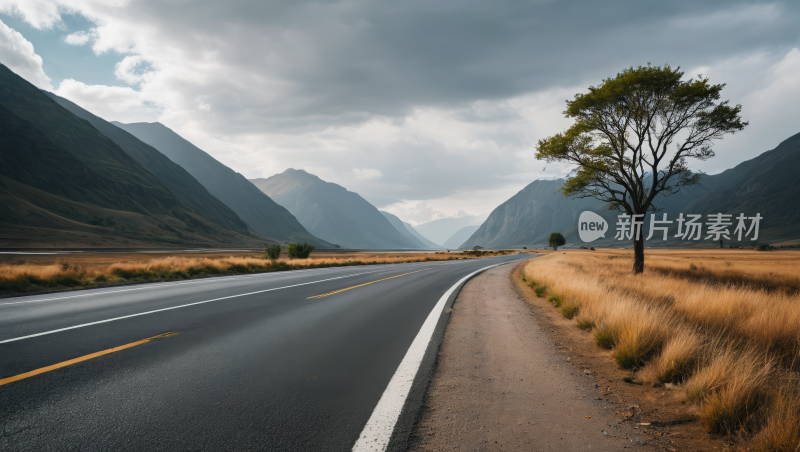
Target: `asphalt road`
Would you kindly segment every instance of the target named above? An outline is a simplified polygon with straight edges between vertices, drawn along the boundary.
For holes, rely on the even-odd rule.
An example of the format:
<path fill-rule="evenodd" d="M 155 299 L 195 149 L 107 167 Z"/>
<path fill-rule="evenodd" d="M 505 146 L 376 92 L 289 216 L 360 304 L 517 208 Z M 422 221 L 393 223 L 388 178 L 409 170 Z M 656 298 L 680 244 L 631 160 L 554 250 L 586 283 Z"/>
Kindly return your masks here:
<path fill-rule="evenodd" d="M 463 277 L 483 267 L 531 257 L 518 255 L 473 260 L 321 269 L 215 278 L 178 282 L 148 284 L 0 300 L 0 450 L 342 450 L 351 450 L 419 330 L 443 294 Z M 76 359 L 80 361 L 13 381 L 9 379 Z M 149 341 L 140 341 L 167 333 L 177 333 Z M 128 348 L 97 353 L 131 344 Z"/>

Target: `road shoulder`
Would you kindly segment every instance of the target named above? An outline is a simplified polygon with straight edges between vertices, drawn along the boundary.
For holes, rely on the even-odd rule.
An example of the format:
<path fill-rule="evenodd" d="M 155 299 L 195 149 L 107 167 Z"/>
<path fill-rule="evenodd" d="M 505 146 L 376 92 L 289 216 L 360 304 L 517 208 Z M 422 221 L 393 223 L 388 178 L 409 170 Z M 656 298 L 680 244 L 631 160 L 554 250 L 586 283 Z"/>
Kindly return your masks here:
<path fill-rule="evenodd" d="M 456 299 L 439 353 L 434 376 L 431 381 L 414 431 L 409 442 L 409 450 L 537 450 L 541 451 L 600 450 L 616 451 L 624 449 L 652 450 L 643 434 L 616 417 L 617 404 L 605 398 L 594 378 L 565 357 L 537 319 L 541 315 L 511 283 L 511 276 L 520 266 L 505 265 L 489 270 L 469 281 Z"/>

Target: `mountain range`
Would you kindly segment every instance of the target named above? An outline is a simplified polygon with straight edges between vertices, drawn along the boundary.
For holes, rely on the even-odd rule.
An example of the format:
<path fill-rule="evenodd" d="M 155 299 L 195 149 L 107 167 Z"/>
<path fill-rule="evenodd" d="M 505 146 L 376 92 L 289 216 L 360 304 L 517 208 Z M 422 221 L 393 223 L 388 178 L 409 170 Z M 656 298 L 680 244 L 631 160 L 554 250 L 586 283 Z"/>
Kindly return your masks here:
<path fill-rule="evenodd" d="M 282 173 L 265 179 L 254 179 L 250 181 L 278 203 L 286 208 L 313 234 L 340 247 L 352 249 L 418 249 L 423 247 L 420 240 L 392 225 L 389 219 L 359 195 L 349 191 L 339 185 L 325 181 L 303 170 L 288 169 Z"/>
<path fill-rule="evenodd" d="M 185 244 L 208 246 L 263 243 L 265 238 L 252 235 L 241 221 L 219 204 L 214 205 L 209 213 L 183 198 L 112 140 L 100 132 L 92 124 L 68 111 L 51 98 L 4 66 L 0 64 L 0 103 L 2 152 L 0 158 L 0 241 L 2 247 L 85 246 L 133 247 Z M 191 182 L 183 181 L 185 190 L 197 189 Z"/>
<path fill-rule="evenodd" d="M 703 175 L 700 184 L 686 189 L 673 196 L 656 198 L 655 204 L 662 209 L 657 215 L 660 220 L 665 213 L 668 220 L 674 220 L 681 214 L 700 214 L 706 223 L 709 214 L 731 214 L 733 218 L 742 213 L 749 217 L 759 213 L 762 217 L 758 240 L 728 240 L 729 245 L 752 246 L 757 243 L 784 244 L 800 244 L 800 180 L 795 173 L 800 165 L 800 134 L 796 134 L 780 143 L 776 148 L 716 175 Z M 562 179 L 551 181 L 541 180 L 533 182 L 495 209 L 477 231 L 459 247 L 463 249 L 478 245 L 488 248 L 544 247 L 551 232 L 563 232 L 569 246 L 587 245 L 580 240 L 577 226 L 578 218 L 583 211 L 593 211 L 605 219 L 611 230 L 605 237 L 591 243 L 592 246 L 632 246 L 630 242 L 614 240 L 618 212 L 608 210 L 604 204 L 592 198 L 582 199 L 566 198 L 558 191 L 564 183 Z M 669 240 L 646 241 L 644 246 L 719 246 L 715 241 L 684 241 L 675 237 L 678 225 L 674 222 L 669 229 Z M 649 221 L 645 221 L 644 232 L 649 232 Z"/>
<path fill-rule="evenodd" d="M 229 207 L 256 232 L 279 241 L 308 242 L 318 247 L 330 247 L 330 244 L 308 232 L 291 213 L 257 188 L 243 176 L 226 166 L 173 131 L 160 123 L 139 123 L 125 124 L 118 122 L 110 123 L 156 149 L 189 173 L 213 195 Z"/>

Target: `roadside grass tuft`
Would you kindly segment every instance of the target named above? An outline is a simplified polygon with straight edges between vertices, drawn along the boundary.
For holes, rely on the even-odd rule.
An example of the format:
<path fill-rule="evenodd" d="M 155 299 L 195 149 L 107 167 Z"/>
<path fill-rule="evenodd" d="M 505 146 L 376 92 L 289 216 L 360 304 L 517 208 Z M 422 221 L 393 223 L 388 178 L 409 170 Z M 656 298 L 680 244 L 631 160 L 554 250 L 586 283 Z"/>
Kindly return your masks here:
<path fill-rule="evenodd" d="M 547 287 L 545 286 L 538 286 L 534 289 L 537 297 L 543 297 L 546 293 L 547 291 Z"/>
<path fill-rule="evenodd" d="M 615 343 L 615 339 L 612 332 L 607 324 L 602 324 L 597 327 L 594 334 L 595 341 L 597 345 L 603 348 L 608 349 L 612 349 Z"/>
<path fill-rule="evenodd" d="M 559 296 L 555 295 L 551 295 L 548 299 L 548 302 L 552 303 L 556 308 L 560 308 L 563 304 L 563 300 Z"/>
<path fill-rule="evenodd" d="M 590 330 L 595 327 L 595 322 L 591 319 L 587 317 L 583 316 L 579 317 L 576 322 L 577 327 L 581 329 L 586 331 Z"/>
<path fill-rule="evenodd" d="M 561 307 L 560 312 L 562 316 L 568 319 L 573 319 L 580 309 L 576 306 L 566 306 L 562 308 Z"/>

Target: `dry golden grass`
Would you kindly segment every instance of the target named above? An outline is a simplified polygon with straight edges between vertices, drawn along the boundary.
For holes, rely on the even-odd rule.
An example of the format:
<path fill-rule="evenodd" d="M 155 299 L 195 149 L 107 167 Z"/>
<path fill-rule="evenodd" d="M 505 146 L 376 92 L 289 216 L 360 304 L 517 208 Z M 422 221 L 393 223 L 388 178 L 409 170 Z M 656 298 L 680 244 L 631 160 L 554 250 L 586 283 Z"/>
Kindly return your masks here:
<path fill-rule="evenodd" d="M 678 383 L 686 402 L 697 404 L 701 421 L 709 430 L 722 433 L 743 432 L 756 435 L 759 447 L 765 450 L 800 450 L 800 437 L 795 426 L 780 426 L 781 419 L 798 419 L 800 392 L 797 379 L 776 377 L 783 373 L 796 374 L 800 367 L 800 284 L 800 251 L 762 251 L 726 250 L 647 250 L 645 274 L 632 275 L 632 252 L 625 250 L 571 251 L 535 259 L 526 264 L 524 275 L 529 284 L 547 288 L 547 296 L 557 296 L 579 313 L 575 316 L 577 326 L 591 331 L 598 345 L 612 349 L 612 355 L 620 367 L 639 371 L 639 378 L 653 384 Z"/>
<path fill-rule="evenodd" d="M 324 251 L 312 253 L 311 258 L 291 260 L 285 257 L 273 262 L 251 253 L 229 254 L 182 254 L 168 255 L 152 253 L 147 254 L 129 253 L 102 253 L 72 254 L 59 256 L 49 255 L 27 255 L 23 258 L 17 257 L 0 262 L 0 294 L 19 292 L 68 288 L 93 287 L 99 284 L 115 284 L 145 281 L 157 281 L 182 279 L 198 276 L 251 273 L 337 266 L 382 264 L 467 259 L 508 254 L 512 251 L 485 252 L 478 255 L 473 253 L 415 252 L 400 253 L 396 252 L 338 252 Z"/>

